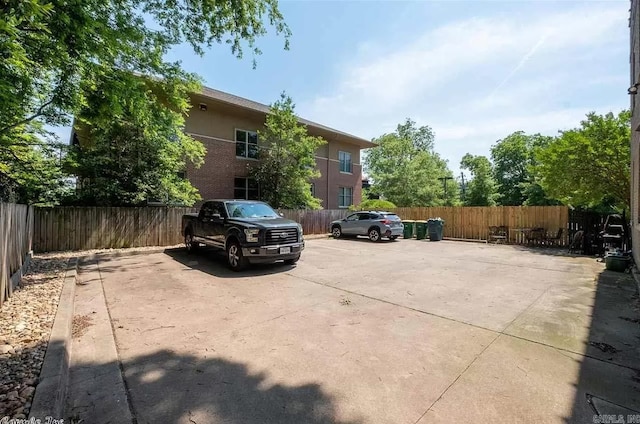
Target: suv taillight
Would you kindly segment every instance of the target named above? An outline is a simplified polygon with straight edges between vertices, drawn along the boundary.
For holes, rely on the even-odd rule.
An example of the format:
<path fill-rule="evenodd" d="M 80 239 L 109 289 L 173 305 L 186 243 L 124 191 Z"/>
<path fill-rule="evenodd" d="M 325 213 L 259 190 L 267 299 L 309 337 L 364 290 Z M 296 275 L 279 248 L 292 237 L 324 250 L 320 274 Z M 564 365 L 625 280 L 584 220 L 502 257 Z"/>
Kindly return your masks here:
<path fill-rule="evenodd" d="M 387 219 L 384 219 L 380 221 L 382 222 L 382 223 L 386 225 L 390 225 L 392 221 Z"/>

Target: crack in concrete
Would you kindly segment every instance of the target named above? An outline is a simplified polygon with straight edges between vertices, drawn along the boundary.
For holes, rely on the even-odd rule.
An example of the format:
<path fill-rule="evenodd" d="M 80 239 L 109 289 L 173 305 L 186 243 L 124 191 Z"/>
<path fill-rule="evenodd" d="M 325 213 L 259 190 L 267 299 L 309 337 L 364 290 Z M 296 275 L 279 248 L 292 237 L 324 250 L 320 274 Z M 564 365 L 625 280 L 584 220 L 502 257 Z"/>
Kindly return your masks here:
<path fill-rule="evenodd" d="M 532 308 L 533 305 L 540 301 L 540 300 L 548 291 L 552 287 L 549 285 L 546 289 L 521 312 L 508 323 L 501 331 L 497 332 L 496 337 L 483 349 L 476 355 L 473 359 L 447 387 L 439 396 L 419 418 L 414 424 L 417 424 L 447 392 L 466 372 L 488 348 L 501 336 L 505 335 L 504 331 L 510 327 L 515 321 Z"/>
<path fill-rule="evenodd" d="M 438 397 L 435 401 L 433 401 L 429 407 L 423 413 L 414 423 L 415 424 L 422 420 L 422 419 L 433 407 L 446 393 L 460 378 L 476 361 L 501 335 L 502 334 L 497 334 L 492 341 L 486 345 L 460 373 L 445 389 Z"/>
<path fill-rule="evenodd" d="M 289 273 L 286 273 L 286 275 L 315 284 L 375 301 L 384 303 L 408 310 L 458 323 L 494 333 L 497 334 L 495 338 L 487 347 L 491 345 L 500 336 L 504 336 L 525 341 L 550 348 L 558 351 L 562 351 L 619 367 L 640 372 L 640 368 L 636 368 L 611 361 L 605 360 L 585 353 L 577 352 L 571 350 L 558 347 L 542 342 L 533 340 L 507 333 L 508 328 L 521 316 L 532 308 L 554 285 L 549 285 L 537 298 L 511 321 L 500 331 L 495 330 L 452 318 L 400 304 L 342 288 L 308 278 Z M 483 353 L 486 349 L 485 347 L 479 355 Z M 469 364 L 471 365 L 477 358 L 477 357 Z M 462 375 L 461 373 L 454 382 Z M 447 388 L 443 394 L 449 389 Z"/>

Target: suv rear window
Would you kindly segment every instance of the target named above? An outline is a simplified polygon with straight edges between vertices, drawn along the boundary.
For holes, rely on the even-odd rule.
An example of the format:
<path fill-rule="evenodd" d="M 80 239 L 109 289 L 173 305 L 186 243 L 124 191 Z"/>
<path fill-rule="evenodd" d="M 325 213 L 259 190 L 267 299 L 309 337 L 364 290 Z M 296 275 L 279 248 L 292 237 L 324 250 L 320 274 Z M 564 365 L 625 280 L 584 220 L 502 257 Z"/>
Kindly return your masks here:
<path fill-rule="evenodd" d="M 392 221 L 400 221 L 401 219 L 395 214 L 384 214 L 384 217 Z"/>

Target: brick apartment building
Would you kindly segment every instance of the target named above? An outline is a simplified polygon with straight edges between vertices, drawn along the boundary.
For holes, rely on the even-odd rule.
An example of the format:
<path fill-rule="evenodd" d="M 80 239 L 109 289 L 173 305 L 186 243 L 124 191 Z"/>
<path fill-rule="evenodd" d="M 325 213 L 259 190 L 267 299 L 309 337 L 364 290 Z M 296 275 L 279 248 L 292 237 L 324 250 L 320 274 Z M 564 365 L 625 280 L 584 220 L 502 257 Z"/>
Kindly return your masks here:
<path fill-rule="evenodd" d="M 192 108 L 186 120 L 185 132 L 203 143 L 208 148 L 202 167 L 196 169 L 192 167 L 187 169 L 186 176 L 199 191 L 203 199 L 216 198 L 237 198 L 256 199 L 259 194 L 258 188 L 253 181 L 247 178 L 248 170 L 247 165 L 257 160 L 258 147 L 260 143 L 257 136 L 257 130 L 263 129 L 269 106 L 213 89 L 204 88 L 202 93 L 191 95 Z M 362 178 L 362 167 L 360 161 L 360 150 L 376 146 L 369 141 L 304 119 L 299 119 L 300 123 L 306 125 L 309 134 L 321 137 L 327 141 L 316 153 L 316 165 L 321 174 L 320 178 L 311 181 L 313 195 L 322 200 L 322 206 L 326 209 L 344 208 L 361 202 Z"/>
<path fill-rule="evenodd" d="M 631 0 L 630 29 L 630 79 L 631 81 L 629 90 L 632 116 L 631 121 L 631 188 L 631 195 L 632 235 L 633 253 L 636 265 L 640 266 L 640 0 Z"/>

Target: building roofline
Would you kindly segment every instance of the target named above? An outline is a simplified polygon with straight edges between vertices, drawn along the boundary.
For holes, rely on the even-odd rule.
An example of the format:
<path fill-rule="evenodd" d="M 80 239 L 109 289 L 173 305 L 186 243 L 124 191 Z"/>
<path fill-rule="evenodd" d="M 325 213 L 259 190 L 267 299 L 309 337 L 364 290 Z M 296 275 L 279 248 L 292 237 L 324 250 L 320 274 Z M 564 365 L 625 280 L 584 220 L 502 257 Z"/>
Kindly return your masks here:
<path fill-rule="evenodd" d="M 209 99 L 239 107 L 248 110 L 265 114 L 270 113 L 270 106 L 248 99 L 205 86 L 203 86 L 202 91 L 198 94 Z M 299 123 L 317 129 L 335 134 L 342 141 L 352 144 L 356 144 L 362 149 L 374 147 L 378 145 L 369 140 L 338 130 L 326 126 L 300 117 L 298 117 Z"/>

